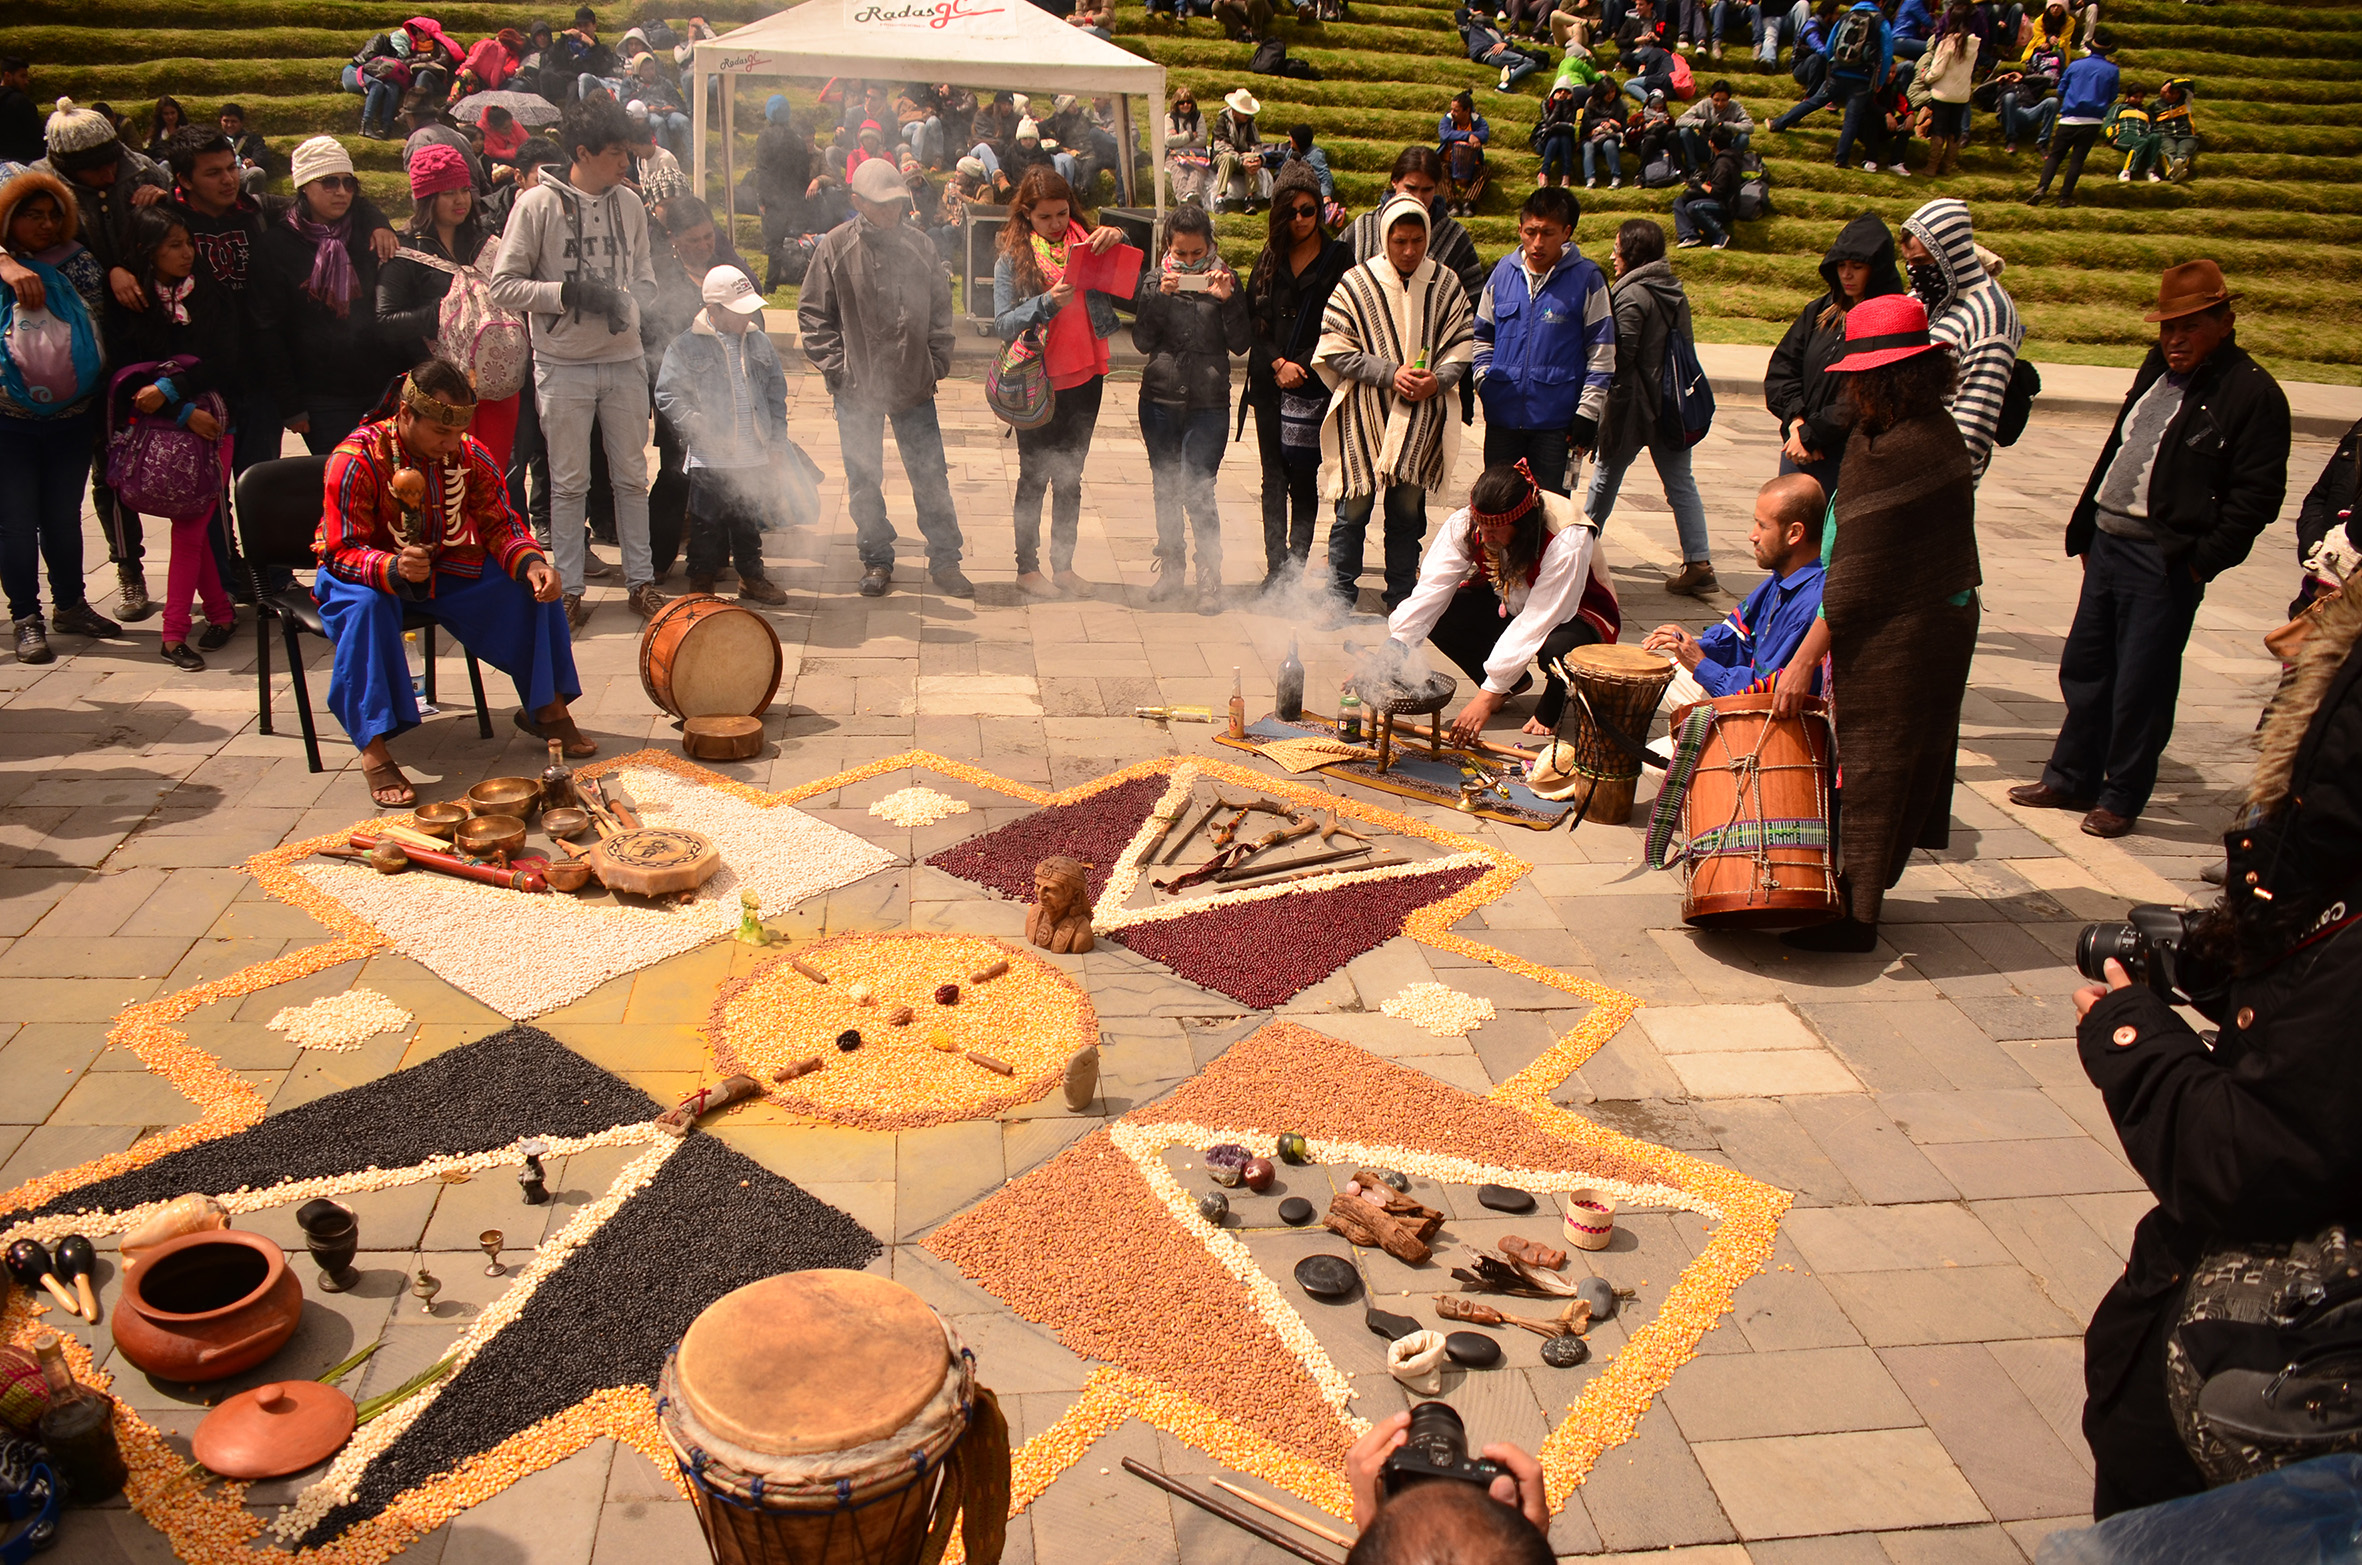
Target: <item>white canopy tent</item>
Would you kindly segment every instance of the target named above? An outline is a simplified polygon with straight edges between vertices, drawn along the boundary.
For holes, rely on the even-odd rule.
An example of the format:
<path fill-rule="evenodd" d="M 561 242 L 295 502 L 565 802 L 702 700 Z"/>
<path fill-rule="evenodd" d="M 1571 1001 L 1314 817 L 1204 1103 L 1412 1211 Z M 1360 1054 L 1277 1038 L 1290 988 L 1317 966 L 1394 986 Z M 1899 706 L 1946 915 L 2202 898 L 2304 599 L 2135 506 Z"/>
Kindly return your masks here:
<path fill-rule="evenodd" d="M 727 199 L 734 199 L 733 89 L 740 80 L 847 77 L 985 88 L 1116 96 L 1119 189 L 1132 187 L 1130 96 L 1149 99 L 1157 213 L 1164 209 L 1165 129 L 1165 67 L 1078 29 L 1026 0 L 807 0 L 799 5 L 696 45 L 692 62 L 695 189 L 706 191 L 709 153 L 707 76 L 720 77 L 720 167 Z"/>

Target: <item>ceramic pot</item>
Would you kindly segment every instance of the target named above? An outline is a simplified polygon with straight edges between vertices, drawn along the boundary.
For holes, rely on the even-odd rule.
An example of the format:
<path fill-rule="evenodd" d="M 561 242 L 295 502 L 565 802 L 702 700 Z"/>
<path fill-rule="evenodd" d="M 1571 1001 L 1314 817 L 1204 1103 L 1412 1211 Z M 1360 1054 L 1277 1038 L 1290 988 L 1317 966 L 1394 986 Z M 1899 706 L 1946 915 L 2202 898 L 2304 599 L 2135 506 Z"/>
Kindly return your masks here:
<path fill-rule="evenodd" d="M 276 1242 L 251 1232 L 227 1230 L 186 1234 L 154 1248 L 128 1277 L 111 1319 L 114 1341 L 127 1360 L 161 1381 L 206 1382 L 238 1374 L 265 1361 L 288 1341 L 299 1322 L 303 1305 L 301 1285 Z"/>

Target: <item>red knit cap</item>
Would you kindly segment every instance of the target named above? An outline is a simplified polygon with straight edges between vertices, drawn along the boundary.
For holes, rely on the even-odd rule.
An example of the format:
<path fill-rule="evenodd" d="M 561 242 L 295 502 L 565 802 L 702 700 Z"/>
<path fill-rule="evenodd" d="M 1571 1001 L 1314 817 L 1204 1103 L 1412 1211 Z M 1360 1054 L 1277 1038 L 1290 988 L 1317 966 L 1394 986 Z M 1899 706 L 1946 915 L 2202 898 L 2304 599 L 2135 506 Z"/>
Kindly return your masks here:
<path fill-rule="evenodd" d="M 414 200 L 424 200 L 439 193 L 472 188 L 472 179 L 465 160 L 457 149 L 442 143 L 427 143 L 412 156 L 409 171 L 410 190 Z"/>

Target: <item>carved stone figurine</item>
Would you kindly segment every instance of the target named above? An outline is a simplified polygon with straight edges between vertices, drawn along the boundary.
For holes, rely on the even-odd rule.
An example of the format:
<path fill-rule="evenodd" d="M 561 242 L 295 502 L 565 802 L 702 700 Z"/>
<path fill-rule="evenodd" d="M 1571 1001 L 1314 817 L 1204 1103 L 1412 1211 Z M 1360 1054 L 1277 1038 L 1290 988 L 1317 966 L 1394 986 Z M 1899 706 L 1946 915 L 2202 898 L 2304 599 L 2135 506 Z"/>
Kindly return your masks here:
<path fill-rule="evenodd" d="M 1037 900 L 1027 913 L 1026 933 L 1032 944 L 1056 953 L 1084 953 L 1094 949 L 1094 938 L 1090 923 L 1090 907 L 1082 863 L 1067 856 L 1053 856 L 1039 862 L 1035 873 Z"/>
<path fill-rule="evenodd" d="M 1063 1096 L 1069 1109 L 1080 1113 L 1089 1109 L 1096 1095 L 1100 1069 L 1100 1055 L 1098 1045 L 1092 1044 L 1081 1049 L 1068 1061 L 1063 1078 Z"/>

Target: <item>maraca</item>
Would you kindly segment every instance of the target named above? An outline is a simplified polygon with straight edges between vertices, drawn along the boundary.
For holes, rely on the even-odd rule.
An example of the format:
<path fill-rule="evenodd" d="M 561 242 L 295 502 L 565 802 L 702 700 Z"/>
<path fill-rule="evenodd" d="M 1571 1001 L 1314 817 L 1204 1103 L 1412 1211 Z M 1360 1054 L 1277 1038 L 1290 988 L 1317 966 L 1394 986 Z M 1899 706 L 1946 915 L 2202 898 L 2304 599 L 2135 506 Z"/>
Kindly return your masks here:
<path fill-rule="evenodd" d="M 91 1279 L 97 1263 L 97 1254 L 90 1239 L 78 1234 L 65 1236 L 56 1244 L 55 1267 L 58 1274 L 72 1282 L 80 1301 L 80 1313 L 93 1325 L 99 1323 L 99 1311 Z"/>
<path fill-rule="evenodd" d="M 68 1312 L 78 1314 L 77 1301 L 58 1281 L 54 1273 L 52 1259 L 47 1249 L 38 1240 L 26 1239 L 10 1244 L 5 1257 L 6 1269 L 20 1285 L 30 1289 L 37 1285 L 46 1288 Z"/>
<path fill-rule="evenodd" d="M 398 502 L 406 508 L 415 511 L 425 506 L 428 493 L 427 479 L 424 473 L 414 468 L 405 467 L 397 470 L 389 481 L 389 487 Z"/>

